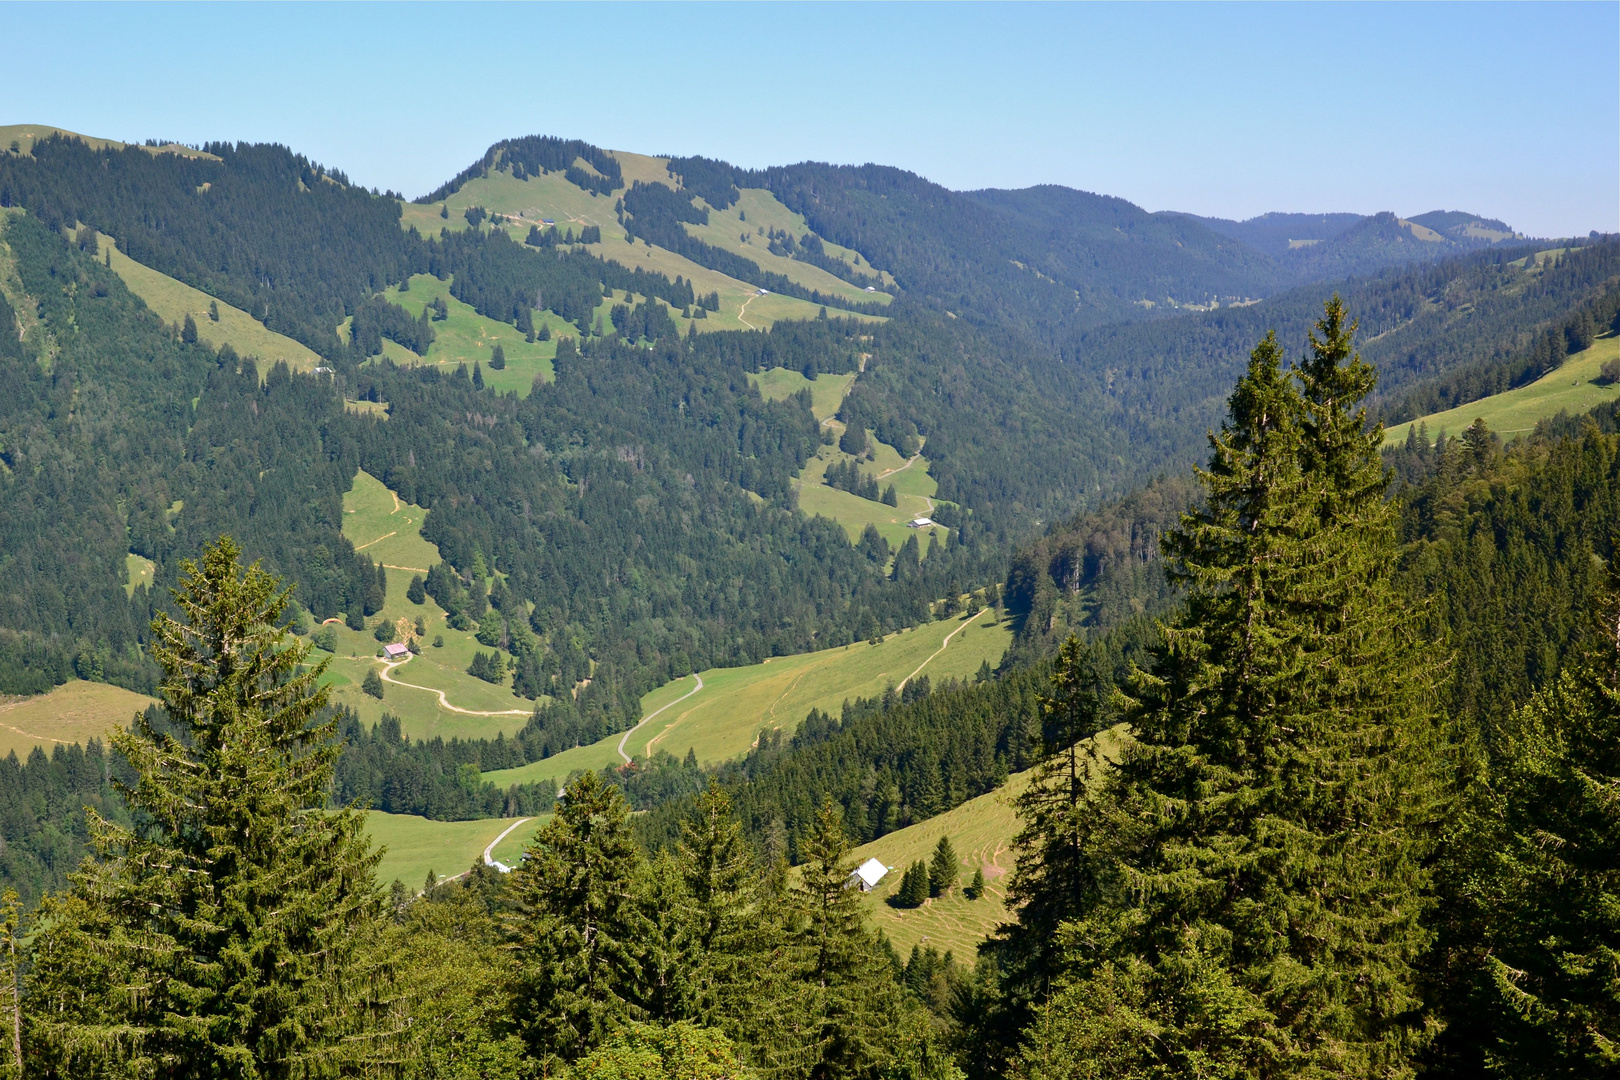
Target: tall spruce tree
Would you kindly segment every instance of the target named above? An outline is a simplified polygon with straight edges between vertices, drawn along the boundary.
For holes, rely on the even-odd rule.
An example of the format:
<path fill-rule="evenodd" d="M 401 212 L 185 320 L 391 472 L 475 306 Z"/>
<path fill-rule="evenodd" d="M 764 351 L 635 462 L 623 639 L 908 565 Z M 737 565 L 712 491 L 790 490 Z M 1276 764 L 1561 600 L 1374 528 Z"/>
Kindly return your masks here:
<path fill-rule="evenodd" d="M 510 993 L 512 1024 L 541 1063 L 573 1060 L 593 1049 L 615 1030 L 642 1017 L 640 949 L 651 927 L 639 906 L 637 892 L 640 852 L 630 831 L 627 807 L 619 790 L 587 771 L 565 789 L 556 814 L 536 835 L 510 885 L 515 906 L 508 923 L 517 962 Z"/>
<path fill-rule="evenodd" d="M 678 861 L 691 908 L 680 945 L 691 968 L 692 1019 L 701 1024 L 727 1026 L 750 1007 L 749 989 L 762 956 L 758 906 L 759 876 L 739 822 L 735 818 L 729 797 L 716 782 L 699 797 L 693 818 L 683 825 Z"/>
<path fill-rule="evenodd" d="M 175 598 L 184 622 L 160 614 L 153 622 L 153 654 L 166 674 L 159 690 L 167 723 L 139 713 L 131 730 L 113 728 L 109 738 L 136 773 L 134 785 L 119 787 L 140 827 L 128 830 L 88 812 L 97 854 L 74 876 L 71 892 L 46 905 L 35 957 L 29 1026 L 45 1071 L 74 1076 L 143 1075 L 266 1078 L 336 1074 L 356 1055 L 379 981 L 360 956 L 366 928 L 382 912 L 362 813 L 322 809 L 338 748 L 325 709 L 324 664 L 305 668 L 308 645 L 279 631 L 289 594 L 255 564 L 242 571 L 237 544 L 225 537 L 206 549 L 200 566 L 188 561 Z"/>
<path fill-rule="evenodd" d="M 1083 863 L 1097 896 L 1065 929 L 1069 981 L 1033 1027 L 1025 1067 L 1030 1076 L 1078 1075 L 1084 1061 L 1109 1061 L 1107 1075 L 1406 1076 L 1426 1036 L 1414 967 L 1430 938 L 1421 922 L 1434 818 L 1434 656 L 1413 635 L 1390 580 L 1395 558 L 1392 512 L 1382 498 L 1381 432 L 1357 408 L 1373 377 L 1351 348 L 1353 329 L 1335 297 L 1311 338 L 1311 354 L 1290 377 L 1271 334 L 1255 349 L 1201 479 L 1207 502 L 1165 538 L 1172 573 L 1189 593 L 1185 613 L 1163 628 L 1164 644 L 1126 702 L 1135 738 L 1090 802 Z"/>
<path fill-rule="evenodd" d="M 754 985 L 759 1008 L 745 1023 L 758 1065 L 767 1074 L 814 1078 L 875 1076 L 896 1058 L 906 1011 L 890 959 L 865 924 L 860 891 L 850 886 L 852 848 L 836 804 L 824 797 L 813 832 L 803 844 L 808 857 L 799 882 L 790 891 L 780 933 L 772 945 L 770 962 L 762 965 Z"/>

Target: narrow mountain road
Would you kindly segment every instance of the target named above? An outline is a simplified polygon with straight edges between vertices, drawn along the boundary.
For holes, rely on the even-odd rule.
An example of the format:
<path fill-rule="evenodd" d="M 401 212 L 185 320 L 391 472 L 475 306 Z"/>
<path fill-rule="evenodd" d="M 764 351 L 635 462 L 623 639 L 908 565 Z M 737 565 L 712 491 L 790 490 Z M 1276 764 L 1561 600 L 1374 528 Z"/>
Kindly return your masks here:
<path fill-rule="evenodd" d="M 897 473 L 902 472 L 907 470 L 921 458 L 920 452 L 907 460 L 904 465 L 876 474 L 875 479 L 880 481 Z"/>
<path fill-rule="evenodd" d="M 907 683 L 921 673 L 926 666 L 935 658 L 943 653 L 955 636 L 977 622 L 982 614 L 990 609 L 986 608 L 976 613 L 945 637 L 940 647 L 910 674 L 896 686 L 896 690 L 903 690 Z"/>
<path fill-rule="evenodd" d="M 515 822 L 502 832 L 484 849 L 483 860 L 485 864 L 494 868 L 503 873 L 510 872 L 511 868 L 493 858 L 493 849 L 512 832 L 533 818 L 521 818 Z"/>
<path fill-rule="evenodd" d="M 758 294 L 757 293 L 747 298 L 739 310 L 737 317 L 738 321 L 751 330 L 758 328 L 747 322 L 744 316 L 747 307 Z"/>
<path fill-rule="evenodd" d="M 685 695 L 670 702 L 644 717 L 638 724 L 624 734 L 618 745 L 618 753 L 625 762 L 630 763 L 634 760 L 625 751 L 625 747 L 629 738 L 641 727 L 669 708 L 686 700 L 700 691 L 704 685 L 700 675 L 694 673 L 695 687 Z"/>
<path fill-rule="evenodd" d="M 382 680 L 399 686 L 421 690 L 436 694 L 442 708 L 459 714 L 475 716 L 531 715 L 533 710 L 520 710 L 480 711 L 461 708 L 449 703 L 445 693 L 437 689 L 404 682 L 393 678 L 392 673 L 394 669 L 410 661 L 411 655 L 397 661 L 383 661 Z"/>

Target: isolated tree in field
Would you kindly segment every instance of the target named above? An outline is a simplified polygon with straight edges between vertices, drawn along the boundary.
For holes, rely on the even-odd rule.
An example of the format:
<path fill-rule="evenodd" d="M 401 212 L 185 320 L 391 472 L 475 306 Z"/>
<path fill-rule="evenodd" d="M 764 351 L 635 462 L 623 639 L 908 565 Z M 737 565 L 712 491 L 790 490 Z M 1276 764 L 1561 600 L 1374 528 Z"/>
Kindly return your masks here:
<path fill-rule="evenodd" d="M 906 908 L 920 907 L 929 895 L 929 879 L 927 863 L 919 860 L 909 865 L 905 870 L 893 899 L 895 906 Z"/>
<path fill-rule="evenodd" d="M 379 981 L 361 962 L 364 927 L 382 911 L 361 813 L 322 810 L 338 749 L 325 709 L 324 664 L 304 667 L 308 645 L 277 630 L 289 598 L 256 564 L 242 571 L 235 542 L 223 538 L 205 550 L 201 566 L 188 562 L 176 599 L 182 622 L 161 614 L 153 621 L 153 653 L 166 674 L 159 689 L 166 721 L 139 713 L 131 729 L 113 728 L 109 736 L 137 777 L 120 791 L 142 827 L 129 830 L 88 812 L 97 854 L 76 873 L 71 891 L 46 905 L 33 968 L 31 1026 L 60 1075 L 172 1075 L 265 1078 L 336 1074 L 362 1044 L 349 1041 L 358 1034 Z"/>
<path fill-rule="evenodd" d="M 493 348 L 489 366 L 493 370 L 504 370 L 506 366 L 506 359 L 503 347 L 497 343 Z"/>
<path fill-rule="evenodd" d="M 196 344 L 198 340 L 198 330 L 195 321 L 190 313 L 186 313 L 181 332 L 181 340 L 187 344 Z"/>
<path fill-rule="evenodd" d="M 948 836 L 942 836 L 929 863 L 928 874 L 928 892 L 931 897 L 938 897 L 956 885 L 960 872 L 960 863 Z"/>
<path fill-rule="evenodd" d="M 211 300 L 208 311 L 209 317 L 212 321 L 216 323 L 220 321 L 220 314 L 217 300 Z"/>
<path fill-rule="evenodd" d="M 380 700 L 384 697 L 384 685 L 376 668 L 370 668 L 362 681 L 362 691 L 373 698 Z"/>
<path fill-rule="evenodd" d="M 982 867 L 977 867 L 971 880 L 964 890 L 964 894 L 968 900 L 978 900 L 985 892 L 985 880 Z"/>
<path fill-rule="evenodd" d="M 413 575 L 406 594 L 407 598 L 412 604 L 421 605 L 426 602 L 426 593 L 423 579 L 421 575 Z"/>

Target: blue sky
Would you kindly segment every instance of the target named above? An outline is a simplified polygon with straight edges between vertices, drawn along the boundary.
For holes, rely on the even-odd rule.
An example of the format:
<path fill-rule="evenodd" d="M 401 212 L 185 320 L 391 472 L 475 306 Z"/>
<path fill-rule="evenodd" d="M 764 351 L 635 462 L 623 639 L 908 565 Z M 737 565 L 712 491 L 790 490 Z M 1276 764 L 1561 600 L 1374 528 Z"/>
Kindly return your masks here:
<path fill-rule="evenodd" d="M 1270 210 L 1416 213 L 1458 208 L 1500 218 L 1537 236 L 1620 230 L 1620 4 L 1033 5 L 513 5 L 11 5 L 2 10 L 8 41 L 0 71 L 0 123 L 46 123 L 120 139 L 280 141 L 369 185 L 421 195 L 505 136 L 545 132 L 641 152 L 706 154 L 751 167 L 810 159 L 899 165 L 956 189 L 1055 183 L 1124 197 L 1146 207 L 1242 218 Z"/>

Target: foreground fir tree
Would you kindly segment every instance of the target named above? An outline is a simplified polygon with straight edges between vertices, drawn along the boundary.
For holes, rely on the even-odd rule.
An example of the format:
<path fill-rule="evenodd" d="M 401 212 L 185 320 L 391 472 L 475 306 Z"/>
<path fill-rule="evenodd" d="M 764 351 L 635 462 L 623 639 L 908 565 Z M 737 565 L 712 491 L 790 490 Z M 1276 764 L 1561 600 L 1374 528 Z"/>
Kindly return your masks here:
<path fill-rule="evenodd" d="M 168 724 L 137 715 L 133 730 L 113 729 L 109 738 L 138 776 L 133 786 L 120 788 L 139 826 L 128 830 L 89 813 L 97 853 L 74 877 L 71 892 L 46 904 L 36 945 L 29 1019 L 42 1071 L 63 1076 L 109 1075 L 244 1078 L 340 1075 L 352 1071 L 380 980 L 360 951 L 382 903 L 360 812 L 321 810 L 338 750 L 324 712 L 323 666 L 304 668 L 307 645 L 278 631 L 289 597 L 257 564 L 242 571 L 237 544 L 224 537 L 206 550 L 200 566 L 188 562 L 175 597 L 184 622 L 160 615 L 154 622 L 153 654 L 166 673 L 159 690 Z"/>
<path fill-rule="evenodd" d="M 515 909 L 509 923 L 516 965 L 511 987 L 511 1019 L 533 1058 L 550 1068 L 583 1056 L 631 1021 L 644 1019 L 642 955 L 654 927 L 640 907 L 641 855 L 630 830 L 627 807 L 620 791 L 589 771 L 566 787 L 554 818 L 536 835 L 510 884 Z"/>
<path fill-rule="evenodd" d="M 1186 611 L 1163 629 L 1164 643 L 1126 705 L 1135 734 L 1116 768 L 1086 796 L 1089 827 L 1078 830 L 1075 880 L 1081 911 L 1063 929 L 1066 981 L 1029 1030 L 1020 1072 L 1031 1077 L 1198 1075 L 1392 1077 L 1407 1076 L 1427 1036 L 1415 967 L 1430 938 L 1422 924 L 1434 817 L 1434 658 L 1406 629 L 1408 618 L 1390 584 L 1396 546 L 1376 428 L 1357 408 L 1374 378 L 1350 347 L 1352 331 L 1336 298 L 1317 325 L 1308 358 L 1290 375 L 1271 335 L 1254 350 L 1202 479 L 1207 501 L 1165 539 L 1173 572 L 1188 592 Z"/>

